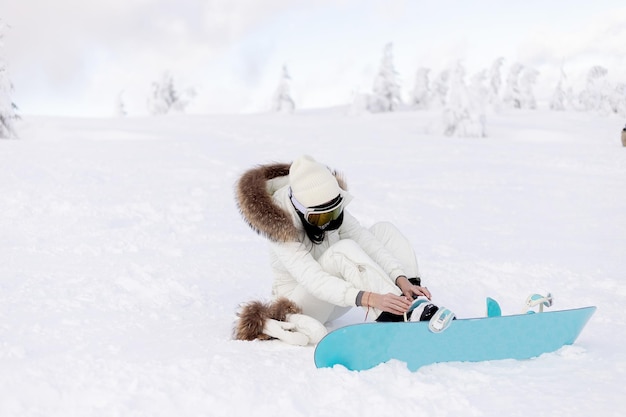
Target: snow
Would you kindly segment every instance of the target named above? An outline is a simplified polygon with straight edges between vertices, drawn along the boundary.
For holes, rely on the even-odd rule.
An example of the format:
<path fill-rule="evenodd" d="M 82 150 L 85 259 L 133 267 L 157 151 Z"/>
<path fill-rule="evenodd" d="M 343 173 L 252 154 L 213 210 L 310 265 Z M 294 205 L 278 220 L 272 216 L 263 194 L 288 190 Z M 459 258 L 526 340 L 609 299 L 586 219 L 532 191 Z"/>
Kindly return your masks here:
<path fill-rule="evenodd" d="M 221 115 L 102 119 L 69 119 L 26 116 L 16 125 L 21 139 L 0 142 L 0 416 L 356 416 L 373 415 L 482 416 L 518 416 L 548 413 L 553 416 L 622 415 L 621 399 L 626 393 L 626 320 L 622 310 L 626 300 L 626 150 L 620 144 L 621 119 L 579 112 L 515 111 L 487 115 L 487 138 L 448 138 L 436 132 L 438 113 L 416 112 L 347 116 L 342 108 L 292 114 Z M 596 304 L 598 310 L 573 346 L 529 360 L 434 364 L 412 372 L 397 360 L 360 373 L 341 368 L 315 369 L 312 346 L 296 347 L 278 342 L 246 342 L 230 340 L 236 308 L 241 302 L 269 298 L 272 279 L 264 239 L 254 234 L 242 220 L 234 202 L 234 185 L 242 171 L 261 163 L 290 160 L 305 152 L 344 172 L 355 199 L 349 208 L 366 226 L 383 219 L 396 223 L 414 243 L 424 280 L 437 302 L 453 309 L 461 317 L 483 316 L 487 295 L 500 301 L 505 314 L 519 313 L 526 296 L 538 290 L 552 291 L 556 310 Z M 364 313 L 356 309 L 330 327 L 363 321 Z"/>

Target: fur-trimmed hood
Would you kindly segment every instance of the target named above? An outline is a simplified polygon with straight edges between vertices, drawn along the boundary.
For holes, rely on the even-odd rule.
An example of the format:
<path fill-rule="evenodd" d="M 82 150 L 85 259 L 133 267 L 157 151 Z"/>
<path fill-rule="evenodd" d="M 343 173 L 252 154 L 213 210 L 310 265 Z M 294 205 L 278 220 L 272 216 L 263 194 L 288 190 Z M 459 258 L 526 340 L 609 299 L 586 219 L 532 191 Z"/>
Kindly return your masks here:
<path fill-rule="evenodd" d="M 294 222 L 290 207 L 281 207 L 274 199 L 275 193 L 289 186 L 289 171 L 291 164 L 285 163 L 275 163 L 266 165 L 260 165 L 245 172 L 236 185 L 236 199 L 238 207 L 244 219 L 255 232 L 275 242 L 286 242 L 298 240 L 299 230 Z M 342 175 L 336 172 L 332 171 L 341 189 L 347 192 L 346 182 Z"/>

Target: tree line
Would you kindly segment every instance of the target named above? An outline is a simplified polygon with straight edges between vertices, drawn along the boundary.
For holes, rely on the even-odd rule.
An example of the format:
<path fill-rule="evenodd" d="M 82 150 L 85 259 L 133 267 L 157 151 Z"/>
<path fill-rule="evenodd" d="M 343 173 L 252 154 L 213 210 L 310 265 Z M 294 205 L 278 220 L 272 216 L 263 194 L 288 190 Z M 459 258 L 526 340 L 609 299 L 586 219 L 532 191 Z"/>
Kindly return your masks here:
<path fill-rule="evenodd" d="M 373 81 L 371 92 L 353 92 L 349 108 L 351 113 L 435 110 L 441 113 L 440 124 L 441 133 L 450 136 L 486 137 L 486 115 L 491 110 L 497 111 L 504 108 L 519 109 L 537 109 L 537 102 L 534 92 L 539 72 L 535 69 L 516 62 L 503 74 L 504 57 L 497 57 L 490 67 L 469 75 L 462 62 L 458 61 L 449 67 L 436 73 L 428 67 L 421 67 L 416 70 L 412 87 L 407 93 L 408 99 L 404 99 L 398 73 L 394 65 L 393 44 L 389 43 L 384 47 L 381 60 Z M 588 71 L 584 87 L 577 93 L 571 86 L 567 87 L 567 78 L 563 69 L 549 101 L 549 108 L 555 111 L 569 110 L 594 111 L 605 114 L 616 114 L 626 117 L 626 84 L 609 82 L 607 68 L 593 65 Z M 153 82 L 151 92 L 146 102 L 148 112 L 153 115 L 163 115 L 172 112 L 184 112 L 197 94 L 193 88 L 179 89 L 175 84 L 173 75 L 165 71 L 160 80 Z M 2 53 L 4 31 L 9 27 L 0 20 L 0 138 L 17 138 L 15 123 L 19 118 L 17 105 L 12 101 L 13 85 L 9 78 L 7 64 Z M 284 64 L 278 84 L 271 99 L 271 111 L 289 113 L 295 111 L 297 105 L 291 95 L 292 78 Z M 116 104 L 116 114 L 126 116 L 123 92 L 119 93 Z"/>
<path fill-rule="evenodd" d="M 489 110 L 498 111 L 505 108 L 516 109 L 537 109 L 535 90 L 540 71 L 515 61 L 505 74 L 503 70 L 504 57 L 495 58 L 490 67 L 469 75 L 460 60 L 436 74 L 429 67 L 421 67 L 416 70 L 413 86 L 408 93 L 408 100 L 404 99 L 398 73 L 395 69 L 393 55 L 393 43 L 388 43 L 384 48 L 380 64 L 373 81 L 371 93 L 354 93 L 350 104 L 352 113 L 368 112 L 373 113 L 414 110 L 441 110 L 441 132 L 449 136 L 486 136 L 486 115 Z M 550 109 L 556 111 L 570 110 L 593 111 L 603 114 L 617 114 L 626 118 L 626 83 L 611 83 L 607 77 L 608 71 L 604 66 L 592 66 L 587 73 L 585 85 L 579 92 L 567 85 L 567 76 L 562 68 L 548 104 Z M 293 100 L 288 94 L 290 77 L 283 76 L 272 105 L 275 111 L 292 111 L 296 108 Z"/>

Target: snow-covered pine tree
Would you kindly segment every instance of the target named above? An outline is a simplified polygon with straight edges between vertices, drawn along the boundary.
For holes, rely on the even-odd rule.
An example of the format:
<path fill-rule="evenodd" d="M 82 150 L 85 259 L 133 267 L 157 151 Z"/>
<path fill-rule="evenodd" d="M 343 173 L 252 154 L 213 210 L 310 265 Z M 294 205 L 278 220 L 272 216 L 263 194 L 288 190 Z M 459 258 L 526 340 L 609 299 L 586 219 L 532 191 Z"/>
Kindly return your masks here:
<path fill-rule="evenodd" d="M 371 112 L 388 112 L 396 110 L 402 102 L 400 88 L 398 80 L 398 75 L 394 67 L 393 60 L 393 43 L 388 43 L 385 47 L 379 70 L 375 78 L 373 88 L 373 92 L 368 101 L 368 110 Z"/>
<path fill-rule="evenodd" d="M 607 79 L 608 70 L 602 66 L 594 66 L 588 71 L 585 88 L 579 95 L 579 101 L 583 109 L 589 111 L 597 111 L 601 113 L 608 113 L 612 112 L 610 101 L 610 97 L 613 93 Z"/>
<path fill-rule="evenodd" d="M 450 73 L 450 84 L 445 106 L 443 110 L 443 133 L 448 136 L 473 137 L 482 137 L 486 136 L 485 122 L 485 111 L 480 98 L 472 94 L 465 84 L 465 70 L 461 63 L 457 63 L 455 67 Z"/>
<path fill-rule="evenodd" d="M 508 107 L 513 108 L 522 108 L 523 101 L 522 97 L 522 93 L 520 89 L 519 81 L 520 75 L 524 68 L 522 64 L 518 63 L 514 63 L 509 70 L 509 73 L 506 80 L 505 90 L 502 99 L 503 103 Z"/>
<path fill-rule="evenodd" d="M 481 70 L 473 75 L 470 79 L 469 88 L 468 86 L 469 93 L 472 98 L 476 103 L 478 107 L 484 110 L 490 101 L 491 91 L 491 84 L 487 85 L 488 78 L 488 74 L 487 70 Z"/>
<path fill-rule="evenodd" d="M 15 121 L 20 118 L 16 113 L 17 107 L 12 100 L 13 85 L 9 77 L 7 64 L 2 53 L 4 33 L 5 29 L 9 27 L 0 19 L 0 139 L 5 138 L 3 139 L 17 138 L 18 136 L 15 127 Z"/>
<path fill-rule="evenodd" d="M 550 110 L 561 111 L 565 110 L 565 106 L 567 99 L 567 94 L 564 88 L 564 84 L 567 77 L 563 67 L 561 67 L 560 72 L 560 77 L 558 82 L 556 86 L 550 101 Z"/>
<path fill-rule="evenodd" d="M 414 108 L 419 109 L 428 109 L 431 92 L 429 82 L 429 76 L 430 68 L 421 67 L 416 71 L 415 84 L 411 96 L 411 103 Z"/>
<path fill-rule="evenodd" d="M 195 95 L 195 90 L 189 87 L 184 93 L 180 93 L 174 85 L 174 80 L 172 74 L 168 72 L 164 72 L 160 82 L 153 82 L 151 95 L 148 100 L 148 109 L 151 114 L 156 115 L 168 114 L 171 111 L 185 112 L 184 111 Z"/>
<path fill-rule="evenodd" d="M 277 112 L 292 113 L 295 109 L 295 103 L 290 94 L 290 84 L 291 78 L 288 72 L 286 65 L 283 65 L 281 77 L 277 88 L 275 91 L 272 101 L 272 111 Z"/>
<path fill-rule="evenodd" d="M 444 107 L 446 104 L 446 98 L 448 94 L 449 85 L 450 81 L 450 71 L 446 69 L 441 71 L 438 76 L 433 79 L 432 84 L 431 95 L 430 102 L 433 107 L 440 108 Z"/>
<path fill-rule="evenodd" d="M 494 60 L 489 71 L 488 77 L 489 81 L 489 87 L 488 102 L 491 104 L 497 104 L 499 101 L 501 86 L 502 85 L 501 70 L 504 61 L 504 57 L 499 57 Z"/>
<path fill-rule="evenodd" d="M 147 105 L 149 113 L 153 115 L 163 115 L 167 113 L 169 109 L 166 102 L 161 95 L 161 86 L 159 82 L 153 82 L 151 86 L 151 94 L 147 101 Z"/>
<path fill-rule="evenodd" d="M 8 77 L 8 71 L 4 62 L 0 61 L 0 138 L 8 139 L 17 138 L 17 133 L 15 127 L 15 122 L 18 118 L 16 112 L 17 108 L 11 99 L 11 94 L 13 90 L 13 86 Z"/>
<path fill-rule="evenodd" d="M 179 104 L 181 99 L 180 95 L 174 85 L 174 80 L 172 74 L 168 72 L 164 72 L 161 82 L 159 86 L 159 94 L 168 112 L 176 107 L 180 108 Z"/>
<path fill-rule="evenodd" d="M 537 105 L 533 89 L 538 77 L 539 73 L 537 70 L 528 67 L 524 67 L 520 76 L 520 80 L 519 84 L 521 95 L 521 108 L 536 109 Z"/>
<path fill-rule="evenodd" d="M 612 110 L 617 114 L 621 116 L 626 116 L 626 83 L 618 83 L 615 87 L 612 95 L 610 99 Z"/>

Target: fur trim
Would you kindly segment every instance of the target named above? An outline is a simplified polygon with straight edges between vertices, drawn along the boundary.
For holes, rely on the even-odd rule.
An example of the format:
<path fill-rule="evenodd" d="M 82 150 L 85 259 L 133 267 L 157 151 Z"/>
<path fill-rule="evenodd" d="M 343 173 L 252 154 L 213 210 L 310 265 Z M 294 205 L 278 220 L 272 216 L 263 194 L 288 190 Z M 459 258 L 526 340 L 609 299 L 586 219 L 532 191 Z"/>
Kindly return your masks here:
<path fill-rule="evenodd" d="M 245 172 L 236 185 L 236 201 L 242 217 L 255 232 L 275 242 L 286 242 L 298 240 L 299 233 L 289 214 L 273 202 L 272 197 L 267 190 L 267 181 L 275 178 L 288 176 L 290 164 L 282 163 L 275 163 L 267 165 L 260 165 Z M 343 176 L 335 171 L 332 172 L 343 190 L 347 190 L 347 185 Z"/>
<path fill-rule="evenodd" d="M 302 312 L 301 308 L 292 301 L 284 297 L 280 297 L 271 303 L 264 303 L 260 301 L 252 301 L 242 306 L 237 314 L 238 318 L 234 331 L 234 338 L 238 340 L 243 340 L 250 341 L 255 339 L 264 340 L 272 339 L 271 337 L 263 333 L 266 319 L 272 319 L 280 321 L 285 321 L 288 314 L 298 314 Z"/>
<path fill-rule="evenodd" d="M 248 171 L 242 176 L 237 185 L 237 191 L 236 198 L 239 209 L 243 217 L 254 231 L 270 240 L 283 242 L 297 240 L 298 232 L 289 215 L 272 201 L 272 196 L 266 191 L 266 181 L 277 177 L 289 175 L 289 164 L 275 164 L 273 165 L 259 166 Z"/>
<path fill-rule="evenodd" d="M 272 303 L 269 307 L 268 311 L 270 318 L 280 321 L 285 321 L 288 314 L 300 314 L 303 310 L 292 301 L 284 297 L 280 297 Z"/>
<path fill-rule="evenodd" d="M 250 341 L 256 339 L 266 340 L 270 338 L 269 336 L 263 334 L 263 330 L 265 323 L 265 321 L 268 317 L 268 306 L 260 301 L 252 301 L 242 306 L 240 310 L 237 314 L 239 319 L 236 324 L 234 335 L 234 338 L 238 340 L 245 340 Z"/>

